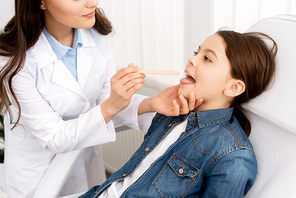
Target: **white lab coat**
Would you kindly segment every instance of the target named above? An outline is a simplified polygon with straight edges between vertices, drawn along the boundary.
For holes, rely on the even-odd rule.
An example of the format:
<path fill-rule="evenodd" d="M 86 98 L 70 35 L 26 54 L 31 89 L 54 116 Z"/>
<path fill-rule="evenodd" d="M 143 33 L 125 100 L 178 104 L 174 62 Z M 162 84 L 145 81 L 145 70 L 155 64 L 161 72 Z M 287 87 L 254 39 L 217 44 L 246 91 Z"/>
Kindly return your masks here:
<path fill-rule="evenodd" d="M 43 175 L 56 153 L 62 153 L 81 148 L 89 147 L 87 151 L 77 163 L 63 189 L 62 194 L 69 194 L 87 190 L 105 179 L 104 170 L 102 163 L 99 144 L 115 141 L 115 133 L 112 121 L 106 124 L 101 114 L 100 105 L 110 94 L 110 77 L 116 73 L 111 46 L 110 37 L 101 35 L 93 29 L 81 30 L 83 44 L 82 48 L 78 48 L 77 57 L 77 67 L 78 83 L 62 62 L 56 56 L 43 33 L 33 48 L 28 50 L 24 67 L 13 80 L 13 87 L 21 106 L 21 120 L 15 129 L 10 130 L 17 118 L 18 112 L 15 106 L 10 106 L 14 117 L 10 125 L 9 115 L 5 117 L 5 173 L 8 193 L 9 197 L 31 197 Z M 153 115 L 137 115 L 138 104 L 143 100 L 142 96 L 134 95 L 130 106 L 114 117 L 116 121 L 145 132 L 149 126 Z M 7 59 L 0 57 L 0 66 L 4 65 Z"/>

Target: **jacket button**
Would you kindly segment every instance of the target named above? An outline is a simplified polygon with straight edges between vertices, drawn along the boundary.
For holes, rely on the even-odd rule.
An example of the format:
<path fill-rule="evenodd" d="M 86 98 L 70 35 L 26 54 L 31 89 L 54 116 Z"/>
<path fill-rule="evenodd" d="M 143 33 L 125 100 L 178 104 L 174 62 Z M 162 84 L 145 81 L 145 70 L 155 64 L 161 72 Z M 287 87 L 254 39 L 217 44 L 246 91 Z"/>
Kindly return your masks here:
<path fill-rule="evenodd" d="M 123 174 L 122 177 L 126 177 L 127 175 L 128 174 Z"/>
<path fill-rule="evenodd" d="M 182 168 L 180 168 L 178 172 L 181 174 L 185 173 L 184 172 L 184 167 Z"/>
<path fill-rule="evenodd" d="M 172 125 L 173 124 L 169 124 L 168 127 L 171 127 Z"/>
<path fill-rule="evenodd" d="M 146 153 L 147 152 L 151 149 L 148 147 L 146 148 L 145 149 Z"/>

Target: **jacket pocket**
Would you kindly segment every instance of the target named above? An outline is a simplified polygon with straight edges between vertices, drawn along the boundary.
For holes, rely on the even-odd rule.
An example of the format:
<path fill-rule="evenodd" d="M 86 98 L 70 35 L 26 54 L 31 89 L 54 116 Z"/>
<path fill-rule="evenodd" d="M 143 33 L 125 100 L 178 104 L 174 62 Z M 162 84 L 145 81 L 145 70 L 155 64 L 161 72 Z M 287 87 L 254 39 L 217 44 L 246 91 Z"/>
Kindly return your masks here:
<path fill-rule="evenodd" d="M 185 159 L 180 156 L 174 155 L 168 162 L 168 163 L 162 170 L 157 177 L 153 183 L 154 186 L 157 192 L 160 196 L 161 197 L 184 197 L 195 180 L 200 171 L 192 163 Z"/>

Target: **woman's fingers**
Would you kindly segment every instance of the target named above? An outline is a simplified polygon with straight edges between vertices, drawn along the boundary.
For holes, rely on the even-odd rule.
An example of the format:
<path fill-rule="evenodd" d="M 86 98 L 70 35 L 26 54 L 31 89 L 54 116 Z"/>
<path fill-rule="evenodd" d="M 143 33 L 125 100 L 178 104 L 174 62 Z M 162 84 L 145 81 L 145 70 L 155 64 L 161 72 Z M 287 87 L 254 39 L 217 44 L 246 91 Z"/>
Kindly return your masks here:
<path fill-rule="evenodd" d="M 129 66 L 125 68 L 119 70 L 118 73 L 113 76 L 110 81 L 111 83 L 111 93 L 109 99 L 112 103 L 117 109 L 124 109 L 129 103 L 133 94 L 134 94 L 143 87 L 144 79 L 146 74 L 136 73 L 139 69 L 140 68 L 133 65 L 134 64 L 129 64 Z"/>
<path fill-rule="evenodd" d="M 139 70 L 138 67 L 133 66 L 133 64 L 130 64 L 129 66 L 118 71 L 118 73 L 112 77 L 111 81 L 111 85 L 112 84 L 116 86 L 118 90 L 120 90 L 124 92 L 131 90 L 135 90 L 137 91 L 143 86 L 138 84 L 142 84 L 145 82 L 144 79 L 146 76 L 145 74 L 139 73 L 134 73 Z"/>
<path fill-rule="evenodd" d="M 127 76 L 125 75 L 135 74 L 132 76 L 138 76 L 138 77 L 142 76 L 146 76 L 140 73 L 135 73 L 141 69 L 141 68 L 137 66 L 134 66 L 131 62 L 131 64 L 128 65 L 130 66 L 121 69 L 112 77 L 114 77 L 113 80 L 116 81 L 120 80 L 125 77 Z"/>
<path fill-rule="evenodd" d="M 195 103 L 195 108 L 202 104 L 203 103 L 203 99 L 199 98 L 201 99 L 198 99 Z"/>
<path fill-rule="evenodd" d="M 121 79 L 117 81 L 114 85 L 113 89 L 119 94 L 124 94 L 126 98 L 127 97 L 130 97 L 131 93 L 132 95 L 135 93 L 140 90 L 143 86 L 145 76 L 137 76 L 133 74 L 135 73 L 132 73 L 125 76 Z"/>
<path fill-rule="evenodd" d="M 173 112 L 173 116 L 178 116 L 180 113 L 180 107 L 178 103 L 177 104 L 176 100 L 173 100 L 173 104 L 174 108 Z"/>
<path fill-rule="evenodd" d="M 194 92 L 190 93 L 188 101 L 183 95 L 178 96 L 181 103 L 181 106 L 177 106 L 179 107 L 180 114 L 186 114 L 195 109 L 200 105 L 202 104 L 203 100 L 203 99 L 199 98 L 201 99 L 196 100 L 195 94 L 193 93 Z"/>
<path fill-rule="evenodd" d="M 120 79 L 120 81 L 122 81 L 123 86 L 128 85 L 126 86 L 131 86 L 135 85 L 139 83 L 144 83 L 144 78 L 147 76 L 144 74 L 140 74 L 140 75 L 137 73 L 131 73 L 127 74 Z"/>
<path fill-rule="evenodd" d="M 189 111 L 191 111 L 195 109 L 196 107 L 196 102 L 195 95 L 192 91 L 192 93 L 190 93 L 189 98 L 189 102 L 188 107 L 189 105 Z"/>
<path fill-rule="evenodd" d="M 189 105 L 187 101 L 182 94 L 181 96 L 180 94 L 179 98 L 181 102 L 180 114 L 187 114 L 189 111 Z"/>
<path fill-rule="evenodd" d="M 138 91 L 143 87 L 143 83 L 146 82 L 142 79 L 136 79 L 134 80 L 133 80 L 129 82 L 124 86 L 128 93 L 129 92 L 134 92 L 134 93 Z"/>

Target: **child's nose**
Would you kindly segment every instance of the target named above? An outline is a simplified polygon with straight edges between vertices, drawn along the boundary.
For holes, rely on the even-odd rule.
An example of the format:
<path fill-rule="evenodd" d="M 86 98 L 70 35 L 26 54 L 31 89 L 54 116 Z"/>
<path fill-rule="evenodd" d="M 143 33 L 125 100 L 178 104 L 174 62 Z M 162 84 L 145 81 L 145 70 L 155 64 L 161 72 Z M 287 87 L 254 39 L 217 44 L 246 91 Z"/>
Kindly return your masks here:
<path fill-rule="evenodd" d="M 189 66 L 195 66 L 194 61 L 193 62 L 194 57 L 192 57 L 188 59 L 188 62 Z"/>

